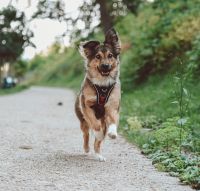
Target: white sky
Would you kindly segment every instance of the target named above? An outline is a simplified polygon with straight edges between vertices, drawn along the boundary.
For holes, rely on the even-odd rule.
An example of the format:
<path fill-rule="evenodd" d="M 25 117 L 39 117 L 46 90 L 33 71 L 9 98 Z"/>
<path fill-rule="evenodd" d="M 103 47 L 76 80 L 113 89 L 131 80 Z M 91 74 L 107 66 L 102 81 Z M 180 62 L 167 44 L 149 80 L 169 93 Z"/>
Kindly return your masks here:
<path fill-rule="evenodd" d="M 65 27 L 66 25 L 57 21 L 55 21 L 48 19 L 37 19 L 30 23 L 30 24 L 29 28 L 33 31 L 34 35 L 33 39 L 32 37 L 32 41 L 36 46 L 36 48 L 28 47 L 24 50 L 23 58 L 28 59 L 32 58 L 35 54 L 40 52 L 46 49 L 54 42 L 55 42 L 55 37 L 60 35 L 65 31 Z M 28 19 L 29 18 L 30 18 L 32 14 L 36 11 L 36 6 L 38 2 L 38 0 L 31 0 L 31 4 L 28 8 L 28 4 L 29 0 L 12 0 L 12 5 L 19 9 L 20 11 L 24 11 Z M 64 0 L 66 9 L 66 13 L 68 13 L 74 16 L 78 13 L 77 9 L 82 2 L 82 0 Z M 8 5 L 10 0 L 0 0 L 0 9 L 7 6 Z M 66 36 L 64 39 L 64 44 L 68 46 L 69 42 L 68 40 L 70 38 Z"/>

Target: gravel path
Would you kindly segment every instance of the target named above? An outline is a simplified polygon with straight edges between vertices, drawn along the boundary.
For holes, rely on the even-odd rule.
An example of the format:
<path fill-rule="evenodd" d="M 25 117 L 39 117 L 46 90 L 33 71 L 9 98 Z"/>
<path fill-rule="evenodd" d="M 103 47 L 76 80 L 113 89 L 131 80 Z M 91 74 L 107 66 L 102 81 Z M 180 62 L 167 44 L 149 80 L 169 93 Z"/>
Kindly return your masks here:
<path fill-rule="evenodd" d="M 45 191 L 75 191 L 79 190 L 84 191 L 163 191 L 188 191 L 193 190 L 187 186 L 180 185 L 177 179 L 156 171 L 149 161 L 145 156 L 141 155 L 139 150 L 134 146 L 128 143 L 121 137 L 116 140 L 111 140 L 106 138 L 103 148 L 103 155 L 107 158 L 107 162 L 98 162 L 91 156 L 84 155 L 82 149 L 82 135 L 80 130 L 78 121 L 74 113 L 74 95 L 72 91 L 55 88 L 33 87 L 26 91 L 12 95 L 0 97 L 0 191 Z M 61 102 L 64 104 L 59 106 L 57 102 Z"/>

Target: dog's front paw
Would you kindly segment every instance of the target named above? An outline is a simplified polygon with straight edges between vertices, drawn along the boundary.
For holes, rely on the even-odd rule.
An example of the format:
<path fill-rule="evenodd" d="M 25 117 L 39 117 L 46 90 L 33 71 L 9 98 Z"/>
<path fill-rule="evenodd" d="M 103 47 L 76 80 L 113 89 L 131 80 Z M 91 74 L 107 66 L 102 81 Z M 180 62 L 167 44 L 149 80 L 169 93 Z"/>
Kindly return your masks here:
<path fill-rule="evenodd" d="M 115 124 L 111 124 L 108 129 L 108 136 L 112 139 L 116 139 L 117 137 L 117 126 Z"/>
<path fill-rule="evenodd" d="M 96 152 L 95 157 L 96 159 L 101 162 L 105 162 L 106 160 L 106 158 L 101 155 L 97 153 Z"/>

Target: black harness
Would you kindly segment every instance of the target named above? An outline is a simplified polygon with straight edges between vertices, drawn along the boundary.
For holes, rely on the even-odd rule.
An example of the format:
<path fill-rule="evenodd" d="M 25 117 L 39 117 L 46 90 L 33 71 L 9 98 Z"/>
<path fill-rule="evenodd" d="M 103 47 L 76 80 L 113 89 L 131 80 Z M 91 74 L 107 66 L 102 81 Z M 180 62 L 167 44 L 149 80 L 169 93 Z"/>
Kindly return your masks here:
<path fill-rule="evenodd" d="M 115 85 L 115 83 L 109 86 L 99 86 L 95 84 L 93 84 L 93 86 L 96 92 L 97 97 L 96 102 L 91 108 L 94 110 L 96 118 L 99 119 L 103 117 L 104 117 L 105 113 L 105 107 L 104 107 L 107 102 L 112 91 Z"/>

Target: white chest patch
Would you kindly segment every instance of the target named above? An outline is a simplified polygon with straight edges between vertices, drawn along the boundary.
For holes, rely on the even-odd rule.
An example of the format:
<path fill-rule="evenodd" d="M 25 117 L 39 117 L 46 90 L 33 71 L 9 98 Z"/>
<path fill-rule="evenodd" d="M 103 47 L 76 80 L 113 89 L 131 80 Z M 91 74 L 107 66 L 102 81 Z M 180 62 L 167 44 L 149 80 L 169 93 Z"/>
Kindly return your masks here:
<path fill-rule="evenodd" d="M 115 80 L 113 78 L 109 77 L 105 79 L 103 78 L 104 79 L 94 78 L 91 79 L 92 83 L 100 86 L 107 86 L 111 85 L 115 83 Z"/>

